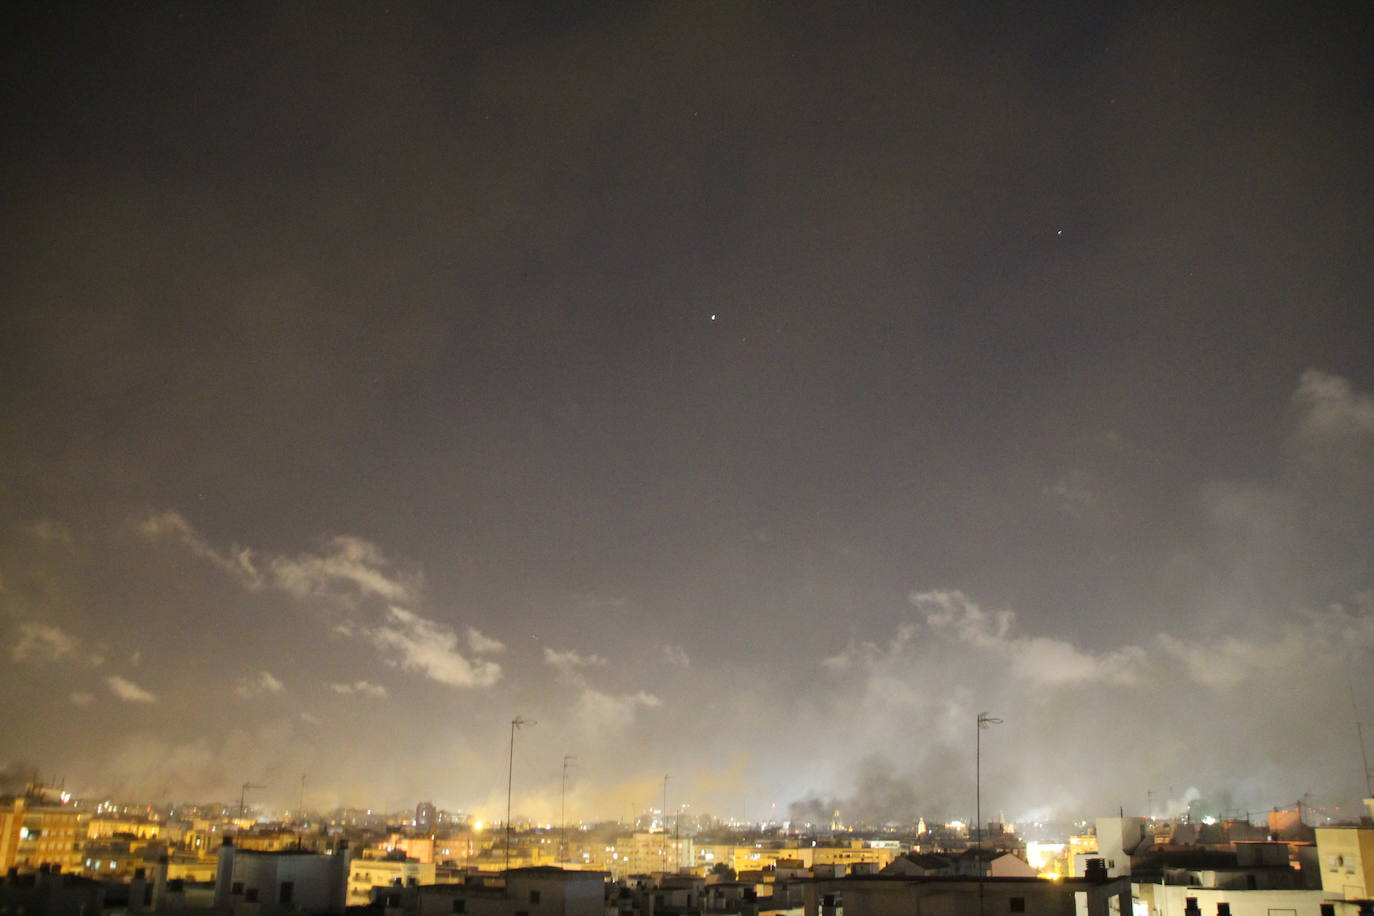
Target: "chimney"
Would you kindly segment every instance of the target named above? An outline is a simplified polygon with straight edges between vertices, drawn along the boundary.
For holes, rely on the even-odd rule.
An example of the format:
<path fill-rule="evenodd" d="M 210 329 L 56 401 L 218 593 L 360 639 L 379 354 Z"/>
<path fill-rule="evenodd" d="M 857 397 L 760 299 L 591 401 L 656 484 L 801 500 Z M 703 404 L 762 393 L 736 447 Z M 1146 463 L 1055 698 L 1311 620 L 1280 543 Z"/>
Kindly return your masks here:
<path fill-rule="evenodd" d="M 152 909 L 157 912 L 166 908 L 167 880 L 169 865 L 169 856 L 164 852 L 158 858 L 154 873 L 154 879 L 152 889 Z"/>
<path fill-rule="evenodd" d="M 167 883 L 167 891 L 165 899 L 167 908 L 173 910 L 180 910 L 185 908 L 185 896 L 183 879 L 173 879 Z"/>
<path fill-rule="evenodd" d="M 143 912 L 147 887 L 144 868 L 140 867 L 135 869 L 129 888 L 128 913 L 135 914 Z"/>
<path fill-rule="evenodd" d="M 217 864 L 214 893 L 214 909 L 225 912 L 230 909 L 230 896 L 235 852 L 231 837 L 225 836 L 217 854 Z"/>
<path fill-rule="evenodd" d="M 348 841 L 344 839 L 340 839 L 334 853 L 334 860 L 332 864 L 332 885 L 330 891 L 330 900 L 331 912 L 342 912 L 347 905 L 348 884 L 351 866 L 352 856 Z"/>

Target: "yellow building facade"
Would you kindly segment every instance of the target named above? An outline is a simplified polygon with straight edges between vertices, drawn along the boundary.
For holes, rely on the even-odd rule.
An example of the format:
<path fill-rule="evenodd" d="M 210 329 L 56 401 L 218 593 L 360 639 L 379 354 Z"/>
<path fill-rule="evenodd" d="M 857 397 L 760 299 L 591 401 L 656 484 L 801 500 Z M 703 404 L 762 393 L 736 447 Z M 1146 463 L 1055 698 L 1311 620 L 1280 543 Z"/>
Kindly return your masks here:
<path fill-rule="evenodd" d="M 77 871 L 81 866 L 84 834 L 79 825 L 79 816 L 76 810 L 64 807 L 27 807 L 23 817 L 15 864 L 21 868 L 36 869 L 43 865 L 57 866 L 65 872 Z"/>
<path fill-rule="evenodd" d="M 25 799 L 19 797 L 0 799 L 0 873 L 6 872 L 16 864 L 21 832 L 24 826 Z"/>
<path fill-rule="evenodd" d="M 1319 865 L 1324 893 L 1348 900 L 1363 900 L 1374 899 L 1374 827 L 1321 827 L 1316 829 Z"/>
<path fill-rule="evenodd" d="M 382 858 L 359 858 L 351 863 L 348 881 L 347 902 L 348 906 L 364 906 L 370 903 L 370 894 L 374 887 L 435 884 L 436 870 L 434 863 L 423 863 L 412 859 Z"/>
<path fill-rule="evenodd" d="M 117 835 L 130 836 L 140 839 L 155 839 L 159 837 L 162 829 L 159 823 L 137 818 L 93 817 L 85 824 L 85 834 L 87 839 L 94 840 L 113 837 Z"/>

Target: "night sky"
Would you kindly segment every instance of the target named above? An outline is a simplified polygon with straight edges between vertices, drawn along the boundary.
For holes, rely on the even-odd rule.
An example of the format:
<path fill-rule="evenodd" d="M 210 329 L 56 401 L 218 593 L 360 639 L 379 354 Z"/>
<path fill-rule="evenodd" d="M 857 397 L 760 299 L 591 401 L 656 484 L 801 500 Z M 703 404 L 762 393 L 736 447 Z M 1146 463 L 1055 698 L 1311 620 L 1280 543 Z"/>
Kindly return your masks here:
<path fill-rule="evenodd" d="M 7 16 L 0 157 L 0 766 L 37 769 L 83 792 L 228 800 L 251 778 L 265 804 L 292 804 L 307 772 L 307 803 L 503 811 L 509 720 L 527 716 L 515 757 L 516 812 L 556 820 L 561 756 L 577 754 L 569 813 L 620 817 L 661 800 L 718 816 L 971 817 L 974 716 L 986 709 L 1006 723 L 984 734 L 984 810 L 1018 817 L 1135 812 L 1200 796 L 1217 811 L 1353 804 L 1365 791 L 1355 720 L 1374 737 L 1374 39 L 1367 4 L 1204 4 L 787 4 L 37 4 Z"/>

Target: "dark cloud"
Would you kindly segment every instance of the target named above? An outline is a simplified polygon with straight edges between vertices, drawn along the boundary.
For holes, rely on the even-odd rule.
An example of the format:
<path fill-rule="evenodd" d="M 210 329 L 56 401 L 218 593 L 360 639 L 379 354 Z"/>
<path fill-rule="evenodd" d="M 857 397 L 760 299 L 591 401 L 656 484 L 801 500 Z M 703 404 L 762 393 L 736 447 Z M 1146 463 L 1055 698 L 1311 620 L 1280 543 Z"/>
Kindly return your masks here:
<path fill-rule="evenodd" d="M 1258 807 L 1311 791 L 1346 800 L 1362 789 L 1345 719 L 1370 709 L 1358 683 L 1351 716 L 1343 669 L 1366 665 L 1374 510 L 1369 238 L 1374 238 L 1369 16 L 1360 4 L 1177 7 L 1073 4 L 957 10 L 749 5 L 540 9 L 501 4 L 230 10 L 171 5 L 82 10 L 50 4 L 17 12 L 3 58 L 5 247 L 0 269 L 0 631 L 7 643 L 0 752 L 129 792 L 223 793 L 260 773 L 263 745 L 330 797 L 378 804 L 423 796 L 480 807 L 500 785 L 502 735 L 517 711 L 538 719 L 517 762 L 531 811 L 551 799 L 560 755 L 579 754 L 581 806 L 645 803 L 668 770 L 721 814 L 809 797 L 844 809 L 967 816 L 969 717 L 993 707 L 1005 718 L 988 771 L 1003 807 L 1110 807 L 1164 783 Z M 1102 741 L 1125 728 L 1163 767 Z M 412 748 L 404 774 L 375 748 Z"/>

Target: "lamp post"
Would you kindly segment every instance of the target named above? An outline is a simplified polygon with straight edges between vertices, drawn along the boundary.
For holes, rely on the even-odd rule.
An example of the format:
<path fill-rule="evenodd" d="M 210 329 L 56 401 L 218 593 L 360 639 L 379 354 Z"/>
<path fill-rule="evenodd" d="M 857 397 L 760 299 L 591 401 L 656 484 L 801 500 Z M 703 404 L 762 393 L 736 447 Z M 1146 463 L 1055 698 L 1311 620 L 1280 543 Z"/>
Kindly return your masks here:
<path fill-rule="evenodd" d="M 984 915 L 984 889 L 983 885 L 984 867 L 982 852 L 981 789 L 981 732 L 993 725 L 1002 724 L 1002 719 L 990 716 L 986 711 L 977 714 L 976 723 L 975 777 L 976 790 L 975 835 L 975 852 L 978 881 L 979 911 L 980 916 Z"/>
<path fill-rule="evenodd" d="M 516 730 L 521 727 L 537 725 L 536 720 L 526 719 L 518 715 L 511 721 L 510 744 L 508 770 L 508 779 L 505 844 L 505 860 L 504 873 L 509 871 L 511 839 L 511 805 L 513 778 L 513 756 Z"/>

